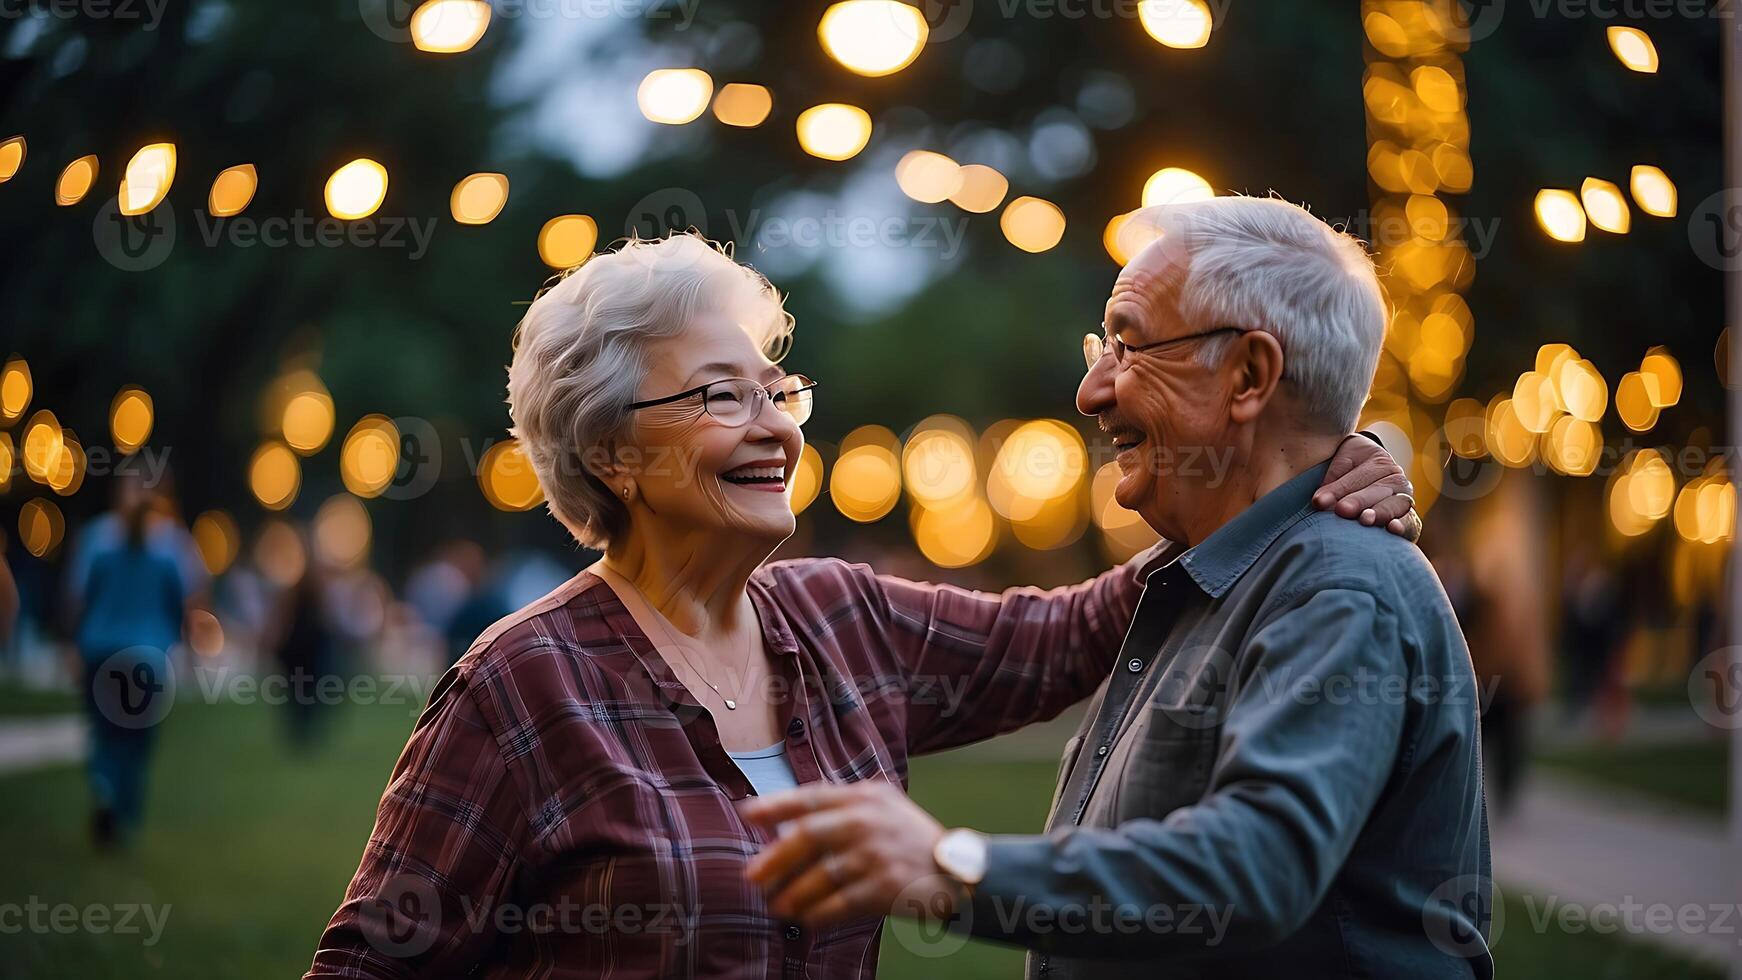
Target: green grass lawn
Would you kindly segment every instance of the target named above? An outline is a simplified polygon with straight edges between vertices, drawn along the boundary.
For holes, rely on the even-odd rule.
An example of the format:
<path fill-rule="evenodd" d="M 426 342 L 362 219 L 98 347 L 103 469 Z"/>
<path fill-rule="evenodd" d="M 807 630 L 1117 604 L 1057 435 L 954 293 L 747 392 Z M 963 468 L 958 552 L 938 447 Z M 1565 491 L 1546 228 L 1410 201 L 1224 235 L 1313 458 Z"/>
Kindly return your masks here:
<path fill-rule="evenodd" d="M 409 708 L 338 708 L 328 742 L 312 757 L 298 758 L 286 749 L 270 707 L 183 705 L 166 721 L 157 757 L 146 833 L 135 850 L 121 857 L 95 858 L 86 844 L 85 793 L 78 769 L 58 768 L 0 781 L 0 903 L 95 904 L 148 903 L 170 909 L 160 941 L 147 947 L 141 935 L 40 932 L 0 934 L 0 977 L 294 977 L 306 968 L 316 940 L 356 865 L 381 787 L 413 720 Z M 1041 827 L 1054 773 L 1053 763 L 1001 761 L 968 751 L 920 761 L 915 770 L 914 793 L 947 824 L 969 824 L 993 831 L 1031 831 Z M 1533 934 L 1521 904 L 1514 897 L 1497 952 L 1503 977 L 1557 978 L 1718 977 L 1641 946 L 1597 935 Z M 889 977 L 1019 977 L 1021 953 L 974 942 L 943 958 L 921 955 L 924 943 L 902 941 L 901 926 L 885 932 L 882 975 Z"/>
<path fill-rule="evenodd" d="M 1538 764 L 1577 780 L 1599 786 L 1612 786 L 1721 817 L 1727 812 L 1728 778 L 1728 758 L 1727 739 L 1708 739 L 1695 742 L 1645 746 L 1597 746 L 1560 750 L 1543 754 L 1536 760 Z"/>
<path fill-rule="evenodd" d="M 70 691 L 29 689 L 12 684 L 0 683 L 0 719 L 69 713 L 80 709 L 78 695 Z"/>

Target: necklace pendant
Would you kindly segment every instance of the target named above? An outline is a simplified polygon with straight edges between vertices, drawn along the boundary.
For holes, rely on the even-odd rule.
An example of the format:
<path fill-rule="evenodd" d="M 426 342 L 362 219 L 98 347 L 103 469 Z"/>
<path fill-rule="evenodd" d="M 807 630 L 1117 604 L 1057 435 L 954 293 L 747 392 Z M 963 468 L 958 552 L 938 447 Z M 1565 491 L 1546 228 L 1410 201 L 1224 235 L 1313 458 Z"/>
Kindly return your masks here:
<path fill-rule="evenodd" d="M 728 710 L 735 710 L 737 706 L 735 700 L 728 698 L 723 700 Z"/>

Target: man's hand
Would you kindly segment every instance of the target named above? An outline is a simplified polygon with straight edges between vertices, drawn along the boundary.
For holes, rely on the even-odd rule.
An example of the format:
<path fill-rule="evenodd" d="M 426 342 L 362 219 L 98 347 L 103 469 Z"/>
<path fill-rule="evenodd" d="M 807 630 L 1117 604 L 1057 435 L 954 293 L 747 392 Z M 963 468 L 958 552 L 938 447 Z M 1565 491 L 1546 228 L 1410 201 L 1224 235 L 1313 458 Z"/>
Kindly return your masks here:
<path fill-rule="evenodd" d="M 776 832 L 780 835 L 747 865 L 747 877 L 767 890 L 771 912 L 814 928 L 853 918 L 896 916 L 948 918 L 961 895 L 961 886 L 938 869 L 932 851 L 946 830 L 894 785 L 879 779 L 844 785 L 818 785 L 739 802 L 742 819 Z"/>
<path fill-rule="evenodd" d="M 1332 509 L 1340 516 L 1357 520 L 1366 525 L 1383 525 L 1391 532 L 1412 541 L 1420 537 L 1422 525 L 1420 518 L 1414 511 L 1413 487 L 1404 471 L 1382 446 L 1365 436 L 1353 435 L 1344 439 L 1331 460 L 1324 485 L 1314 495 L 1313 502 L 1319 509 Z"/>

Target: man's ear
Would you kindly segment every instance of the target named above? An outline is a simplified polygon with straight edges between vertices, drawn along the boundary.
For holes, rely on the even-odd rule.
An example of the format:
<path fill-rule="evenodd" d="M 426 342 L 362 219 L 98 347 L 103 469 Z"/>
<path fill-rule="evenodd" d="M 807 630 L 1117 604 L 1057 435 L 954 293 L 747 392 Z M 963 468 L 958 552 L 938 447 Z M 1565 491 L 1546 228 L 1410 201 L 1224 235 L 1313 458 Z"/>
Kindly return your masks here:
<path fill-rule="evenodd" d="M 1284 357 L 1280 342 L 1266 330 L 1248 330 L 1236 337 L 1225 357 L 1227 368 L 1233 372 L 1229 411 L 1234 422 L 1243 423 L 1255 421 L 1263 412 L 1274 395 L 1283 375 Z"/>

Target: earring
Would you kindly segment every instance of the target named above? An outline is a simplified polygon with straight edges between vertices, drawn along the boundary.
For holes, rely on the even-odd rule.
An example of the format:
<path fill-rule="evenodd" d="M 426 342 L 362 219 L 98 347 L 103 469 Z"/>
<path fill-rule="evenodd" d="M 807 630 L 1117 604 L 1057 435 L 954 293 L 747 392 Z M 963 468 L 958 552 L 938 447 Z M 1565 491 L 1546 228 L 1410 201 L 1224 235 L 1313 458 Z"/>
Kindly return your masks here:
<path fill-rule="evenodd" d="M 629 499 L 631 493 L 630 488 L 626 487 L 622 489 L 622 495 L 625 500 Z"/>

